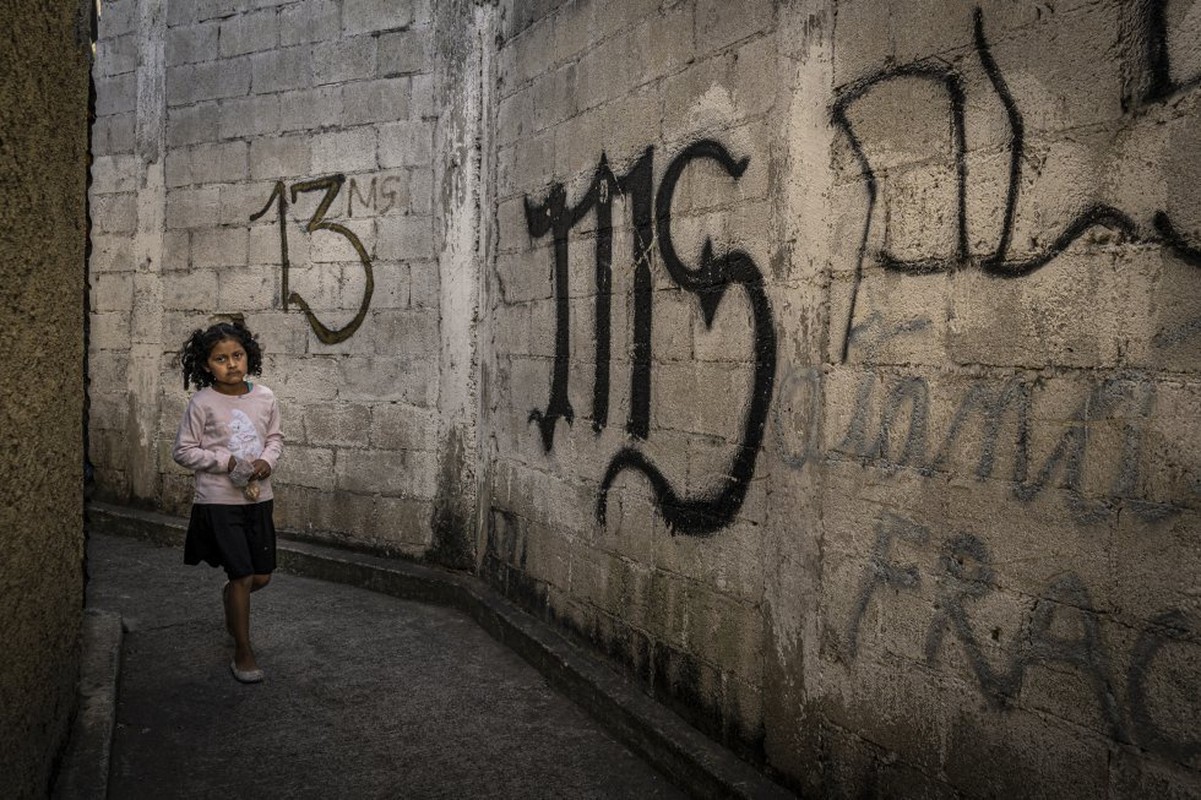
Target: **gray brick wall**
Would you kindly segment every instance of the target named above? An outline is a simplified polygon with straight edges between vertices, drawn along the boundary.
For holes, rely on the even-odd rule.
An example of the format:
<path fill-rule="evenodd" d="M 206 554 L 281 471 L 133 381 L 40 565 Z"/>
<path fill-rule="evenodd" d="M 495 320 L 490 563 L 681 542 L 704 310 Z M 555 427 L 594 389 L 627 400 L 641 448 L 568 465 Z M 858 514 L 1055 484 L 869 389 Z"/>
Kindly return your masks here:
<path fill-rule="evenodd" d="M 92 355 L 101 362 L 131 351 L 134 261 L 147 242 L 140 230 L 157 228 L 162 244 L 150 256 L 160 266 L 143 280 L 162 313 L 150 324 L 161 358 L 158 442 L 173 438 L 183 393 L 171 357 L 189 331 L 223 315 L 242 314 L 270 354 L 262 380 L 281 396 L 286 433 L 297 449 L 280 467 L 279 523 L 324 536 L 356 531 L 364 543 L 413 553 L 429 543 L 433 477 L 418 469 L 436 446 L 437 360 L 440 356 L 437 281 L 424 276 L 437 270 L 431 165 L 436 114 L 427 88 L 434 69 L 430 42 L 433 17 L 425 3 L 165 3 L 163 117 L 165 191 L 159 209 L 135 179 L 147 162 L 133 147 L 138 85 L 155 77 L 138 68 L 136 43 L 145 23 L 137 0 L 117 0 L 104 6 L 96 70 L 98 95 L 93 176 Z M 122 468 L 144 457 L 118 435 L 128 416 L 119 400 L 131 389 L 129 376 L 96 373 L 91 383 L 93 447 L 104 494 L 119 499 L 139 490 L 119 478 Z M 301 294 L 326 326 L 337 330 L 355 318 L 365 293 L 365 270 L 343 229 L 357 236 L 370 261 L 377 287 L 356 335 L 339 344 L 322 344 L 294 302 L 285 311 L 278 216 L 274 203 L 257 222 L 249 218 L 266 206 L 278 181 L 288 201 L 289 291 Z M 184 511 L 189 497 L 165 448 L 152 453 L 163 491 L 154 500 L 173 512 Z M 336 491 L 362 494 L 372 522 L 324 514 L 312 519 L 313 506 Z M 291 192 L 291 186 L 331 175 L 344 176 L 338 194 L 321 219 L 337 229 L 305 231 L 325 191 Z M 363 421 L 343 438 L 306 437 L 317 409 L 332 404 L 344 418 Z M 422 510 L 399 535 L 377 520 L 376 506 L 392 496 Z M 371 412 L 378 407 L 390 413 L 378 434 L 391 456 L 385 465 L 373 461 Z M 406 427 L 394 409 L 405 408 L 418 422 Z"/>
<path fill-rule="evenodd" d="M 280 394 L 291 451 L 278 473 L 280 524 L 334 541 L 446 559 L 448 530 L 462 539 L 453 559 L 603 651 L 703 730 L 805 793 L 906 796 L 1132 796 L 1201 793 L 1195 734 L 1201 612 L 1197 607 L 1201 382 L 1197 178 L 1195 21 L 1171 5 L 1088 0 L 1047 4 L 809 3 L 620 0 L 611 3 L 441 0 L 166 4 L 163 199 L 159 209 L 140 184 L 138 26 L 135 0 L 115 0 L 101 32 L 93 178 L 92 358 L 117 363 L 146 332 L 136 303 L 161 304 L 161 446 L 185 398 L 168 358 L 187 331 L 219 314 L 244 313 L 270 351 L 263 380 Z M 138 494 L 125 399 L 135 379 L 119 370 L 93 376 L 92 451 L 109 494 Z M 283 289 L 275 186 L 288 198 L 289 284 L 329 327 L 345 326 L 358 312 L 366 281 L 351 234 L 371 261 L 375 289 L 360 328 L 344 342 L 323 344 Z M 323 193 L 290 188 L 335 173 L 345 177 L 323 220 L 339 227 L 307 231 Z M 188 502 L 187 481 L 159 454 L 160 504 L 181 512 Z M 158 292 L 137 262 L 161 213 Z"/>
<path fill-rule="evenodd" d="M 970 7 L 933 3 L 718 4 L 696 3 L 505 3 L 506 37 L 497 54 L 497 241 L 492 301 L 496 451 L 485 569 L 503 587 L 517 571 L 557 619 L 620 660 L 710 734 L 774 766 L 806 792 L 912 794 L 1134 796 L 1154 785 L 1188 793 L 1200 787 L 1186 722 L 1198 705 L 1171 702 L 1201 670 L 1194 602 L 1168 575 L 1190 574 L 1193 546 L 1176 537 L 1197 529 L 1197 491 L 1167 476 L 1194 469 L 1201 450 L 1193 427 L 1173 428 L 1178 455 L 1160 447 L 1180 399 L 1196 396 L 1195 349 L 1179 338 L 1199 311 L 1196 303 L 1162 304 L 1197 281 L 1194 245 L 1164 239 L 1157 211 L 1197 228 L 1189 191 L 1167 189 L 1182 157 L 1168 130 L 1195 114 L 1183 70 L 1167 99 L 1129 97 L 1131 80 L 1151 81 L 1156 68 L 1120 37 L 1143 13 L 1119 3 L 1057 5 L 1054 19 L 1019 8 L 983 7 L 978 28 Z M 649 261 L 650 331 L 637 332 L 633 185 L 612 204 L 612 286 L 598 291 L 596 199 L 586 200 L 602 156 L 619 179 L 652 147 L 654 203 L 673 160 L 701 141 L 707 155 L 684 166 Z M 741 249 L 761 275 L 775 342 L 770 384 L 759 381 L 755 301 L 733 280 L 709 321 L 664 254 L 665 235 L 686 269 L 697 269 L 709 240 L 716 258 Z M 646 439 L 629 430 L 638 336 L 650 344 Z M 568 254 L 557 272 L 552 231 L 529 228 L 561 185 Z M 1189 60 L 1185 18 L 1168 15 L 1168 36 Z M 607 391 L 597 395 L 597 337 L 608 341 Z M 757 424 L 763 431 L 751 471 L 736 456 Z M 688 505 L 722 517 L 719 526 L 670 513 Z M 609 335 L 598 325 L 598 298 L 608 295 Z M 1119 574 L 1160 575 L 1141 590 Z M 1016 145 L 1022 169 L 1009 194 Z M 962 108 L 963 140 L 955 140 L 956 108 Z M 1003 235 L 1009 252 L 988 263 Z"/>

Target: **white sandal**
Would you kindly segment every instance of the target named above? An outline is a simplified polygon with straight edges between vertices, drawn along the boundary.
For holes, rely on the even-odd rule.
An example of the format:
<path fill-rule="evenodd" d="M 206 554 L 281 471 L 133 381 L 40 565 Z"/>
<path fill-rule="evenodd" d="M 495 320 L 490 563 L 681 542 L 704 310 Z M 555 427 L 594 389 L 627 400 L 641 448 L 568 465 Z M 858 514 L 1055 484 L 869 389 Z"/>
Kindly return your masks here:
<path fill-rule="evenodd" d="M 261 682 L 264 678 L 264 674 L 261 669 L 241 670 L 237 667 L 235 661 L 230 661 L 230 669 L 235 679 L 244 684 L 248 684 Z"/>

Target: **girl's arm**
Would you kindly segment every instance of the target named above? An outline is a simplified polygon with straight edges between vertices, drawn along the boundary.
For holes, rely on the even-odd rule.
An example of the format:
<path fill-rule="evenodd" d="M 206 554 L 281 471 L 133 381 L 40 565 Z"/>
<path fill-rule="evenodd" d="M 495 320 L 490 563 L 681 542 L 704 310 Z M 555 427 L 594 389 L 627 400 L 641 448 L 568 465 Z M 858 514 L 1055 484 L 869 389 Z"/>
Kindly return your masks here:
<path fill-rule="evenodd" d="M 275 469 L 276 464 L 282 453 L 284 441 L 281 427 L 278 401 L 272 397 L 265 433 L 265 446 L 258 459 L 267 462 L 271 472 Z"/>
<path fill-rule="evenodd" d="M 172 453 L 173 459 L 182 466 L 190 470 L 220 473 L 228 472 L 232 455 L 223 448 L 206 449 L 201 445 L 205 424 L 205 410 L 193 399 L 189 403 L 181 419 Z"/>

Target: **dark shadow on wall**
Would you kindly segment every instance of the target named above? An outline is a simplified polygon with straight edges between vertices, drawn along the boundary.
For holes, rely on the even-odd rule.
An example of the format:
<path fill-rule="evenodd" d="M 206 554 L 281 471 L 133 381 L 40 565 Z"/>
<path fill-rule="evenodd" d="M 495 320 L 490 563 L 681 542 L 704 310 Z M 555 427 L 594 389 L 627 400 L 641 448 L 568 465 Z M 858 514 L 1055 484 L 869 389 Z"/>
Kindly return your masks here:
<path fill-rule="evenodd" d="M 474 471 L 467 468 L 465 446 L 458 428 L 450 426 L 445 444 L 439 451 L 442 461 L 430 524 L 433 542 L 425 558 L 430 561 L 454 569 L 473 570 L 476 562 L 476 547 L 472 536 L 475 526 L 469 512 L 470 503 L 464 502 L 464 498 L 474 497 L 474 488 L 464 486 L 464 482 L 473 480 Z"/>

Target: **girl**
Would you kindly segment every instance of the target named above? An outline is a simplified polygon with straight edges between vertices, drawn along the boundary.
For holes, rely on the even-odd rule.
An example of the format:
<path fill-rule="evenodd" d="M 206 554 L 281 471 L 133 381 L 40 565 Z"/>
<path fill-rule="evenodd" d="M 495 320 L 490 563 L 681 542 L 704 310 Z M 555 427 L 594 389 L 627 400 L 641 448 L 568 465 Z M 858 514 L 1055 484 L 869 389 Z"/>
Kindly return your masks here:
<path fill-rule="evenodd" d="M 229 579 L 221 590 L 227 629 L 235 641 L 235 653 L 229 669 L 238 681 L 252 684 L 263 679 L 249 640 L 249 594 L 267 585 L 276 564 L 271 485 L 269 480 L 284 446 L 275 394 L 265 386 L 248 382 L 246 377 L 261 374 L 262 352 L 255 336 L 237 320 L 194 331 L 179 353 L 186 388 L 193 383 L 199 391 L 191 398 L 181 420 L 172 453 L 175 462 L 195 472 L 195 490 L 183 560 L 191 566 L 203 562 L 224 568 Z"/>

